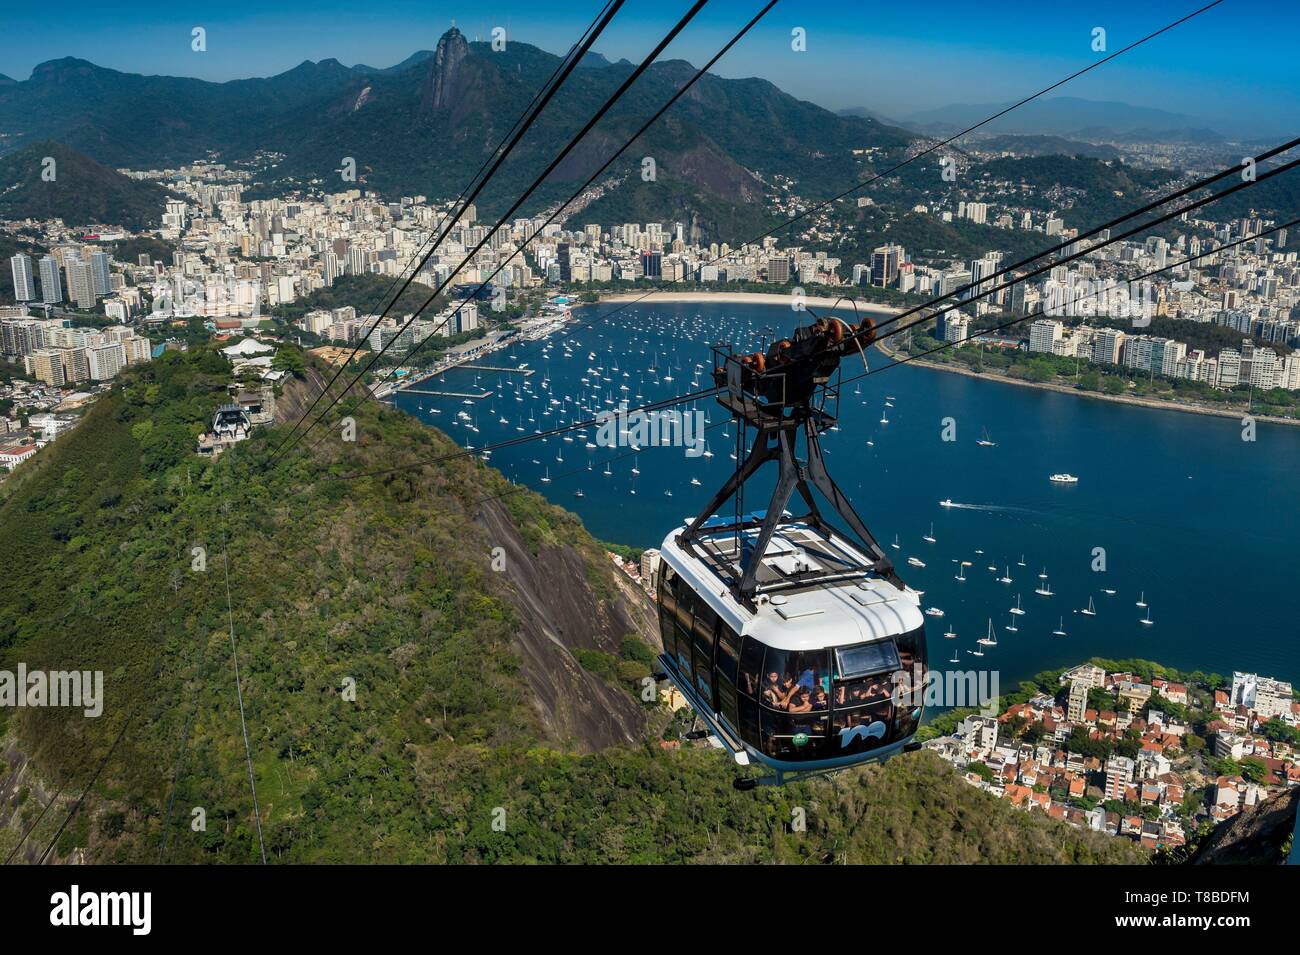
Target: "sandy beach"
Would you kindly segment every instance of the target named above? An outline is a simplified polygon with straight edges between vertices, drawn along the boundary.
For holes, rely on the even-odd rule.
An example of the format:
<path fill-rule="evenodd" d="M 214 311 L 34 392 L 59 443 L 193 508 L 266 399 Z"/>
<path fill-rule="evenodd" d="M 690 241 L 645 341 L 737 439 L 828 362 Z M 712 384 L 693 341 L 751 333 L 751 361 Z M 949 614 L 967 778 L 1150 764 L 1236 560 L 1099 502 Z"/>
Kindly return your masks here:
<path fill-rule="evenodd" d="M 992 372 L 978 372 L 956 363 L 949 364 L 913 358 L 909 363 L 940 371 L 1022 387 L 1053 391 L 1074 396 L 1155 409 L 1221 417 L 1240 420 L 1246 415 L 1243 409 L 1228 409 L 1196 403 L 1171 401 L 1126 395 L 1113 395 L 1078 389 L 1071 385 L 1051 382 L 1033 382 Z M 1286 418 L 1257 413 L 1253 417 L 1259 421 L 1300 427 L 1300 419 Z M 906 356 L 889 348 L 887 343 L 882 342 L 877 346 L 894 361 Z"/>
<path fill-rule="evenodd" d="M 1145 407 L 1237 419 L 1244 417 L 1243 409 L 1229 409 L 1189 402 L 1179 402 L 1125 395 L 1113 395 L 1081 390 L 1067 384 L 1034 382 L 989 372 L 977 372 L 957 364 L 948 364 L 916 359 L 911 362 L 931 369 L 1024 387 L 1055 391 L 1080 397 Z M 791 295 L 780 293 L 726 292 L 696 292 L 656 292 L 645 299 L 648 305 L 654 302 L 675 303 L 708 303 L 790 305 Z M 805 298 L 805 302 L 815 308 L 853 308 L 846 299 L 814 296 Z M 620 292 L 601 295 L 600 303 L 619 303 L 633 301 L 643 296 L 645 292 Z M 890 315 L 902 312 L 901 308 L 873 303 L 858 303 L 858 309 L 876 314 Z M 1255 414 L 1257 420 L 1300 427 L 1300 419 Z M 894 360 L 902 357 L 883 342 L 877 346 Z"/>

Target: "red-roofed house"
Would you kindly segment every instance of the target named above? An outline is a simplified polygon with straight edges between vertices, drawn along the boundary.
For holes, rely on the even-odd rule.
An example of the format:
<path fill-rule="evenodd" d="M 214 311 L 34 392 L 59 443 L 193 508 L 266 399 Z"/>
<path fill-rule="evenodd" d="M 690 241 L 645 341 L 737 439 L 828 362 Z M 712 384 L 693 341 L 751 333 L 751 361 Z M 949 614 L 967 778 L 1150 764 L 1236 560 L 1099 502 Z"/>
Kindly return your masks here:
<path fill-rule="evenodd" d="M 1032 790 L 1027 787 L 1019 785 L 1014 783 L 1010 783 L 1004 787 L 1004 798 L 1008 799 L 1015 806 L 1019 807 L 1023 806 L 1030 796 L 1034 795 Z"/>

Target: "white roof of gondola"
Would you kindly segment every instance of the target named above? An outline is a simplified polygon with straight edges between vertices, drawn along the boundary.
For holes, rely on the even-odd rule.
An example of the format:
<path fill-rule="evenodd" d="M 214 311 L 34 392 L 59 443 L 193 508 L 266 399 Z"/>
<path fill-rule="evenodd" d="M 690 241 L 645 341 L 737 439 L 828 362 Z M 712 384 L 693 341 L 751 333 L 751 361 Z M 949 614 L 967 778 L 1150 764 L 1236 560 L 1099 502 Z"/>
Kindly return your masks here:
<path fill-rule="evenodd" d="M 675 541 L 684 526 L 667 535 L 660 555 L 737 633 L 752 636 L 775 649 L 802 650 L 858 644 L 912 631 L 923 625 L 919 594 L 909 589 L 901 591 L 886 580 L 871 576 L 775 591 L 770 601 L 760 601 L 753 611 L 739 602 L 709 564 L 685 552 Z M 866 563 L 865 556 L 838 534 L 831 539 L 836 546 Z M 790 550 L 791 543 L 778 532 L 767 550 L 768 555 Z"/>

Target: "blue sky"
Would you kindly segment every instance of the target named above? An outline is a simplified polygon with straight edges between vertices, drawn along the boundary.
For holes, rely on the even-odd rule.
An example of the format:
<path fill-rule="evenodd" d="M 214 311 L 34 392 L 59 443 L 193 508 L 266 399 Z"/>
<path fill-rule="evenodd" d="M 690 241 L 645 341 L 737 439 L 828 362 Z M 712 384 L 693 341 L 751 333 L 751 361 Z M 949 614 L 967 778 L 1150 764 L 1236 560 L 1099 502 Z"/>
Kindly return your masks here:
<path fill-rule="evenodd" d="M 982 0 L 978 3 L 938 0 L 885 4 L 861 0 L 781 0 L 760 27 L 717 66 L 723 76 L 762 76 L 794 94 L 834 109 L 861 105 L 895 117 L 956 102 L 990 103 L 1021 98 L 1098 58 L 1090 48 L 1092 28 L 1104 27 L 1112 51 L 1195 9 L 1207 0 L 1167 0 L 1030 4 L 1021 0 Z M 471 39 L 503 24 L 511 37 L 556 52 L 564 51 L 600 8 L 596 0 L 486 0 L 482 2 L 315 0 L 144 3 L 69 0 L 59 4 L 10 6 L 0 38 L 0 71 L 21 81 L 38 62 L 67 55 L 116 69 L 218 80 L 276 74 L 306 59 L 336 58 L 347 64 L 391 65 L 419 48 L 431 48 L 453 20 Z M 1062 88 L 1058 94 L 1117 100 L 1190 114 L 1210 126 L 1244 118 L 1264 132 L 1300 128 L 1300 7 L 1296 0 L 1227 0 L 1214 9 Z M 688 0 L 629 0 L 596 48 L 611 58 L 638 59 L 688 6 Z M 756 0 L 713 0 L 669 53 L 696 63 L 708 58 L 761 4 Z M 208 30 L 208 52 L 191 52 L 190 33 L 196 25 Z M 807 30 L 808 52 L 792 53 L 789 34 L 796 25 Z"/>

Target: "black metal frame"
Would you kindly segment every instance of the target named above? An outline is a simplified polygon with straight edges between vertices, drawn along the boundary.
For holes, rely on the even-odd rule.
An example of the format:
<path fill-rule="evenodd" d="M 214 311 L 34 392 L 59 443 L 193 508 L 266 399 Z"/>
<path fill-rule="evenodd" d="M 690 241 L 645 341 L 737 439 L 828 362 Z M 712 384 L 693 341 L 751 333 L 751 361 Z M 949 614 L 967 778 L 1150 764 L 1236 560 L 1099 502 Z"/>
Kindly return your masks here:
<path fill-rule="evenodd" d="M 885 578 L 901 590 L 904 585 L 887 555 L 830 476 L 820 444 L 820 435 L 838 420 L 825 409 L 831 404 L 838 410 L 838 386 L 832 386 L 828 377 L 815 377 L 812 395 L 792 405 L 785 404 L 784 380 L 779 403 L 771 394 L 761 398 L 755 388 L 744 388 L 746 370 L 729 350 L 714 346 L 715 379 L 728 385 L 717 399 L 741 425 L 756 428 L 756 436 L 743 461 L 695 519 L 678 537 L 678 544 L 692 553 L 705 523 L 767 463 L 774 460 L 780 469 L 777 483 L 762 521 L 748 520 L 738 514 L 730 523 L 710 525 L 709 532 L 733 532 L 739 537 L 743 531 L 758 527 L 760 533 L 746 557 L 738 544 L 737 553 L 744 558 L 741 578 L 732 586 L 736 596 L 751 605 L 760 592 L 872 573 Z M 861 566 L 839 569 L 831 575 L 816 571 L 780 575 L 782 579 L 778 584 L 759 585 L 757 575 L 770 540 L 780 526 L 804 522 L 827 537 L 837 530 L 825 520 L 811 489 L 817 489 L 836 514 L 844 520 L 871 561 Z M 786 519 L 786 507 L 796 490 L 809 508 L 806 516 Z M 800 430 L 804 437 L 806 460 L 800 461 L 796 453 Z M 760 378 L 768 384 L 786 373 L 770 372 Z"/>

